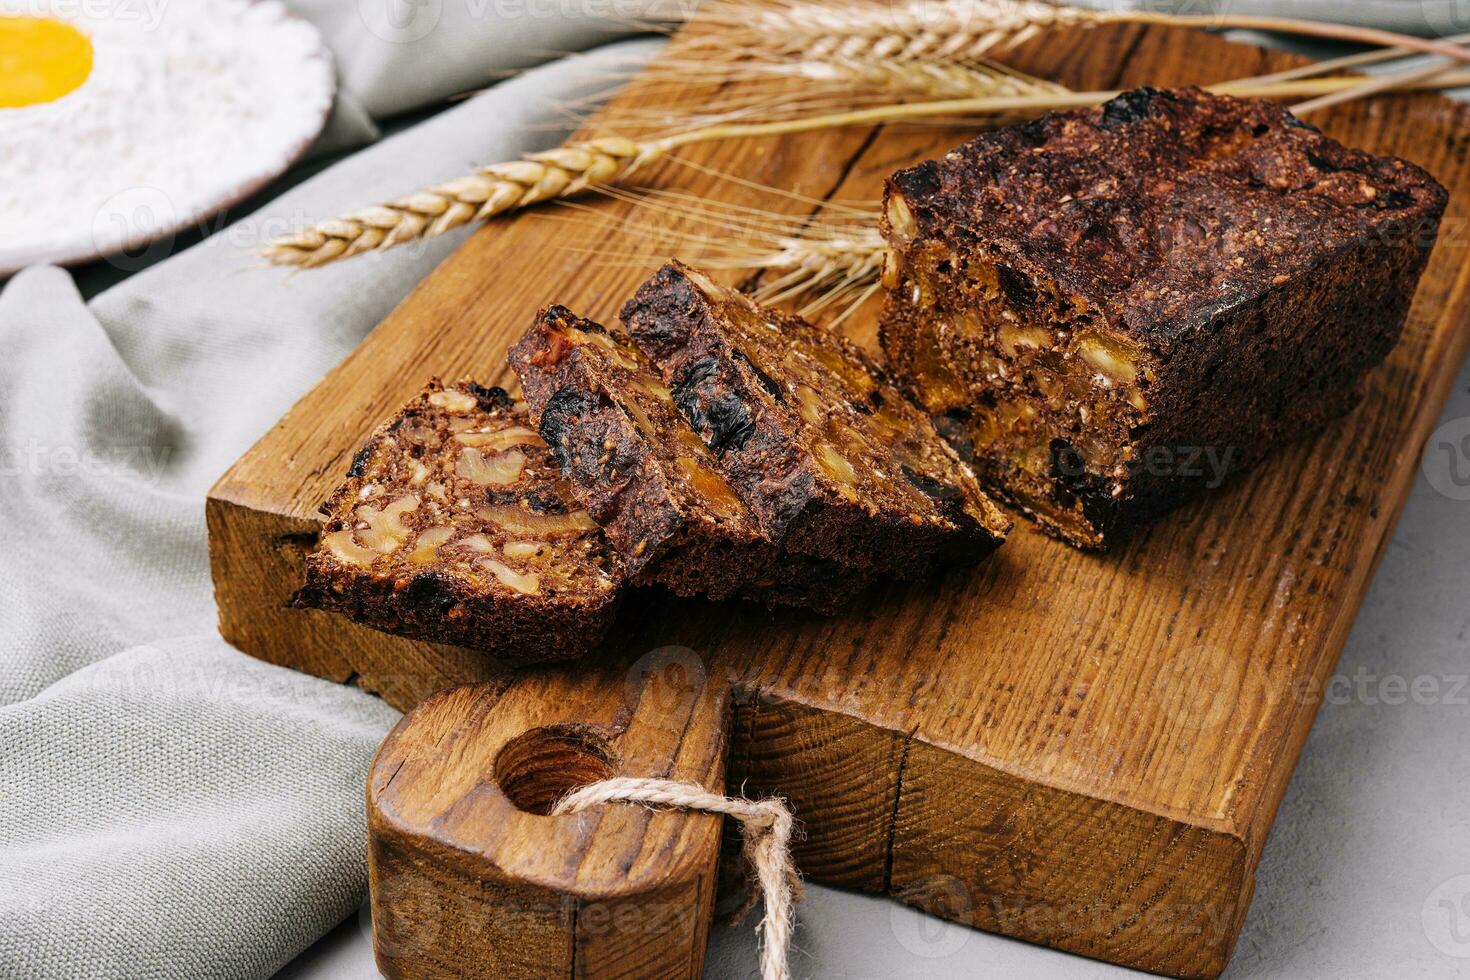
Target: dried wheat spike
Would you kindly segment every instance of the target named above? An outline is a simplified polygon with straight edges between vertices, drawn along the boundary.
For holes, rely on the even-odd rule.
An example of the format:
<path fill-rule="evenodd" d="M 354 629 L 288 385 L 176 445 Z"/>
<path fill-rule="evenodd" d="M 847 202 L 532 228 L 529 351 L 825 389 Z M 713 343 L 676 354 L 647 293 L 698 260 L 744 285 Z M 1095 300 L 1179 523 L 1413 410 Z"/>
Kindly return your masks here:
<path fill-rule="evenodd" d="M 567 246 L 586 251 L 598 262 L 642 266 L 661 264 L 670 255 L 696 255 L 702 267 L 765 274 L 751 295 L 766 304 L 791 303 L 807 318 L 835 308 L 840 311 L 829 324 L 839 323 L 877 289 L 888 249 L 879 229 L 880 206 L 876 201 L 856 204 L 819 200 L 692 165 L 709 174 L 762 190 L 772 199 L 823 208 L 817 217 L 729 203 L 676 190 L 630 190 L 602 187 L 599 192 L 637 207 L 615 219 L 627 243 L 623 248 Z M 544 218 L 574 220 L 571 214 L 558 215 L 555 209 Z M 568 201 L 563 207 L 582 214 L 585 207 Z"/>
<path fill-rule="evenodd" d="M 752 64 L 751 30 L 758 32 L 768 62 L 788 48 L 796 76 L 817 66 L 813 98 L 781 92 L 777 103 L 758 90 L 745 101 L 721 106 L 716 119 L 657 138 L 608 137 L 493 165 L 402 199 L 319 224 L 267 245 L 263 254 L 275 264 L 310 267 L 429 236 L 525 206 L 624 181 L 649 162 L 691 143 L 784 135 L 834 127 L 967 117 L 992 123 L 1105 101 L 1113 92 L 1076 92 L 983 62 L 985 52 L 1003 50 L 1057 26 L 1128 22 L 1253 27 L 1397 46 L 1404 50 L 1437 53 L 1459 62 L 1470 60 L 1470 50 L 1447 41 L 1408 37 L 1374 29 L 1270 17 L 1166 15 L 1142 11 L 1097 12 L 1055 5 L 1037 0 L 949 0 L 930 7 L 925 0 L 897 0 L 891 5 L 865 0 L 845 6 L 798 0 L 751 5 L 748 0 L 715 0 L 701 16 L 705 24 L 728 27 L 693 38 L 680 54 L 685 66 L 700 60 L 693 53 L 705 44 L 712 64 L 693 70 L 694 82 L 709 82 L 724 70 L 732 81 L 771 71 L 771 65 Z M 1218 85 L 1213 90 L 1244 96 L 1282 98 L 1293 85 L 1352 88 L 1330 102 L 1374 94 L 1389 84 L 1363 85 L 1352 79 L 1305 79 L 1258 87 Z M 835 91 L 821 91 L 820 75 L 855 73 Z M 932 95 L 971 85 L 982 95 L 934 99 Z M 1435 87 L 1445 80 L 1408 72 L 1405 81 Z M 883 59 L 915 58 L 903 69 L 883 68 Z M 884 92 L 890 103 L 873 106 L 867 87 Z M 928 85 L 931 102 L 903 101 Z M 735 122 L 762 113 L 769 117 L 761 121 Z M 1304 108 L 1320 108 L 1327 100 L 1318 99 Z M 867 70 L 867 84 L 855 84 Z"/>
<path fill-rule="evenodd" d="M 1144 9 L 1090 10 L 1038 0 L 759 0 L 713 0 L 699 12 L 700 22 L 714 27 L 694 42 L 727 54 L 757 45 L 770 54 L 822 58 L 845 56 L 887 59 L 949 60 L 1001 54 L 1052 29 L 1125 23 L 1166 25 L 1212 29 L 1244 28 L 1334 39 L 1440 55 L 1458 62 L 1470 62 L 1470 50 L 1448 39 L 1422 38 L 1370 27 L 1268 15 L 1220 13 L 1167 13 Z"/>
<path fill-rule="evenodd" d="M 701 11 L 701 21 L 719 27 L 699 40 L 711 47 L 744 46 L 754 37 L 767 54 L 791 54 L 813 59 L 857 58 L 876 61 L 963 60 L 1001 53 L 1047 30 L 1070 26 L 1090 26 L 1125 17 L 1035 0 L 950 0 L 936 3 L 925 0 L 898 0 L 894 3 L 865 1 L 834 3 L 804 1 L 752 4 L 747 0 L 718 0 Z"/>
<path fill-rule="evenodd" d="M 844 57 L 825 62 L 814 62 L 805 66 L 801 76 L 817 81 L 826 81 L 865 88 L 895 96 L 922 96 L 935 99 L 1009 95 L 1013 96 L 1065 92 L 1065 87 L 1055 83 L 984 63 L 973 65 L 932 61 L 891 61 L 879 59 Z"/>
<path fill-rule="evenodd" d="M 1073 94 L 1063 86 L 984 59 L 967 62 L 919 61 L 895 62 L 853 58 L 819 59 L 766 57 L 751 51 L 734 63 L 715 58 L 670 56 L 659 60 L 639 74 L 641 91 L 653 93 L 681 92 L 685 102 L 670 106 L 655 98 L 623 101 L 598 109 L 598 125 L 604 129 L 625 134 L 681 132 L 738 122 L 773 123 L 914 101 L 1003 99 L 1010 105 L 992 113 L 973 101 L 967 103 L 967 121 L 999 122 L 1051 107 L 1058 97 Z"/>
<path fill-rule="evenodd" d="M 274 264 L 313 268 L 376 249 L 385 249 L 412 240 L 439 235 L 461 225 L 548 200 L 574 195 L 588 188 L 623 180 L 665 152 L 665 146 L 657 142 L 640 143 L 623 137 L 609 137 L 528 155 L 520 160 L 486 166 L 473 173 L 418 192 L 388 204 L 373 206 L 341 218 L 321 222 L 297 233 L 268 243 L 262 254 Z"/>

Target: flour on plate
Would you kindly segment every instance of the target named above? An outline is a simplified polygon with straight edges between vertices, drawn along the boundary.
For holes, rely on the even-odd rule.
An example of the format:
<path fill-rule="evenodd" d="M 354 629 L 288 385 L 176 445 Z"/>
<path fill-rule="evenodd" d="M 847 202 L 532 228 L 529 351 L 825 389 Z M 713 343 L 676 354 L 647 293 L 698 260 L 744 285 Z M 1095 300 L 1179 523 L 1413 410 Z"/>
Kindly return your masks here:
<path fill-rule="evenodd" d="M 283 172 L 322 129 L 336 88 L 333 66 L 317 30 L 273 0 L 86 0 L 0 0 L 0 16 L 46 17 L 74 25 L 92 40 L 94 65 L 85 83 L 56 101 L 0 111 L 0 275 L 40 262 L 70 262 L 137 248 L 150 241 L 199 224 Z"/>

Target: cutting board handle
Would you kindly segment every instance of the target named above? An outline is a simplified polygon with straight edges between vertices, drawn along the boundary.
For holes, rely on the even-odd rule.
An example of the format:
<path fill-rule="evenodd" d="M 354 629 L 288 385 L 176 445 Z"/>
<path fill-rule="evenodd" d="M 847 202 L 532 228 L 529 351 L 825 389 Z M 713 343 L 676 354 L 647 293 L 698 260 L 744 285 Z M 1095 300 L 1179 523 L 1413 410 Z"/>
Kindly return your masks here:
<path fill-rule="evenodd" d="M 435 694 L 403 718 L 383 743 L 370 771 L 367 795 L 370 882 L 375 950 L 380 971 L 388 978 L 699 976 L 714 906 L 721 837 L 720 817 L 616 805 L 574 815 L 547 816 L 553 805 L 571 790 L 615 775 L 688 781 L 723 793 L 729 684 L 725 678 L 710 679 L 705 659 L 686 647 L 661 647 L 634 659 L 525 671 L 499 683 L 469 685 Z"/>

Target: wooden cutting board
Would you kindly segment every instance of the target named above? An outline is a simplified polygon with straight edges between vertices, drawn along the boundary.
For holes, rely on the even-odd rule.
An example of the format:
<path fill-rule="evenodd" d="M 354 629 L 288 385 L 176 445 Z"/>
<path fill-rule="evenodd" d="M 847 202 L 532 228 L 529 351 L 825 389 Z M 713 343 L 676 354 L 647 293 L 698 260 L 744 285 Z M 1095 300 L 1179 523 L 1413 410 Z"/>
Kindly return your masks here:
<path fill-rule="evenodd" d="M 795 853 L 808 878 L 888 895 L 985 929 L 1164 974 L 1214 977 L 1225 967 L 1250 901 L 1257 860 L 1312 718 L 1467 345 L 1465 227 L 1470 176 L 1470 110 L 1427 94 L 1338 109 L 1313 119 L 1342 141 L 1404 156 L 1434 172 L 1453 192 L 1443 234 L 1396 352 L 1372 377 L 1361 408 L 1107 555 L 1084 554 L 1037 534 L 1024 522 L 991 562 L 929 582 L 888 585 L 837 619 L 643 595 L 629 601 L 605 653 L 587 663 L 513 673 L 477 654 L 385 636 L 329 615 L 286 607 L 318 528 L 316 512 L 368 431 L 434 375 L 510 383 L 503 352 L 547 302 L 607 320 L 650 269 L 589 260 L 587 249 L 621 252 L 637 234 L 620 226 L 634 205 L 603 199 L 556 222 L 531 212 L 479 230 L 216 484 L 207 507 L 222 634 L 248 654 L 363 687 L 406 709 L 455 684 L 484 683 L 430 699 L 384 743 L 369 786 L 379 961 L 391 976 L 526 974 L 682 975 L 700 967 L 720 834 L 714 818 L 615 807 L 600 815 L 551 818 L 534 813 L 564 789 L 606 773 L 670 776 L 789 798 L 805 831 Z M 1188 31 L 1123 27 L 1046 36 L 1017 55 L 1017 66 L 1080 89 L 1210 82 L 1287 66 L 1295 60 Z M 822 199 L 876 200 L 884 174 L 961 142 L 965 131 L 857 129 L 695 148 L 684 159 Z M 750 188 L 671 162 L 644 179 L 740 204 L 773 205 Z M 847 326 L 871 343 L 873 317 L 859 314 Z M 656 909 L 677 912 L 672 927 L 649 928 Z M 628 929 L 611 913 L 631 907 Z"/>

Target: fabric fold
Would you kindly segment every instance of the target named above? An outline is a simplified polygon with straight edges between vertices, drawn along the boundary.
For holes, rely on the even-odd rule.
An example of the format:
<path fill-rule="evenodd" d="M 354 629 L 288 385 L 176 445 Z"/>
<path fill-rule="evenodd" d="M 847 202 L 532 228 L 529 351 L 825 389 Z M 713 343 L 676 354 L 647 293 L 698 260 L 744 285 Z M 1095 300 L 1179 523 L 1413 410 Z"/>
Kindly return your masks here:
<path fill-rule="evenodd" d="M 365 889 L 364 780 L 369 760 L 398 714 L 368 694 L 251 660 L 218 638 L 202 509 L 209 486 L 318 379 L 344 357 L 467 234 L 469 229 L 305 274 L 267 266 L 254 250 L 274 234 L 561 141 L 554 105 L 605 85 L 608 73 L 658 42 L 627 41 L 530 71 L 350 156 L 237 220 L 213 218 L 204 241 L 158 262 L 155 255 L 115 258 L 130 275 L 85 305 L 69 273 L 49 267 L 27 270 L 6 283 L 0 298 L 0 520 L 9 529 L 0 599 L 0 980 L 268 977 L 360 904 Z"/>

